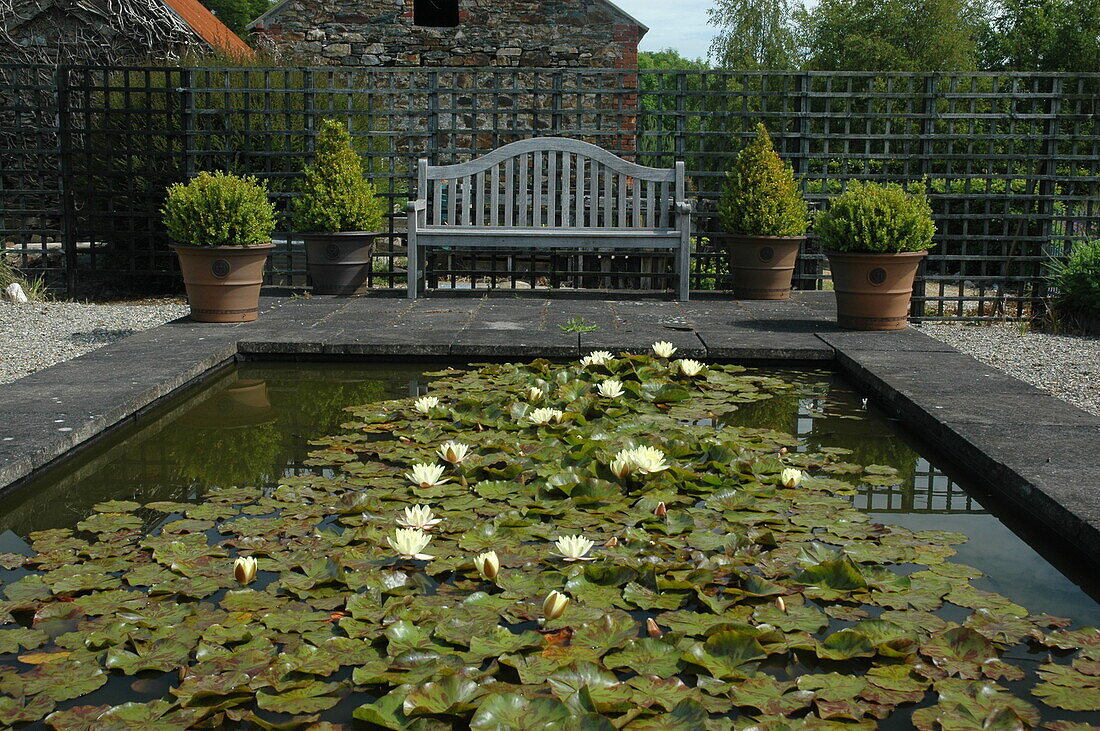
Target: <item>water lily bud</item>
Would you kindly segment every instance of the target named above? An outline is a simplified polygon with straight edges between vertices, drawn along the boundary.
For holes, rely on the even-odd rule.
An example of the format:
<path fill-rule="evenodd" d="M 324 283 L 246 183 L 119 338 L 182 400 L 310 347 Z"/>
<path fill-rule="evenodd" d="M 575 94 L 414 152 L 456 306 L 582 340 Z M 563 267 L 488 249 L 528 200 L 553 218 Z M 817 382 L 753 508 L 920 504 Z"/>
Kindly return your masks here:
<path fill-rule="evenodd" d="M 499 572 L 499 560 L 495 550 L 480 554 L 474 558 L 475 567 L 481 576 L 488 581 L 493 581 L 497 576 Z"/>
<path fill-rule="evenodd" d="M 257 560 L 250 556 L 248 557 L 238 557 L 234 563 L 234 574 L 237 581 L 243 585 L 247 585 L 253 581 L 257 572 Z"/>
<path fill-rule="evenodd" d="M 658 341 L 653 343 L 652 348 L 656 355 L 662 358 L 669 358 L 676 352 L 677 348 L 671 342 L 665 341 Z"/>
<path fill-rule="evenodd" d="M 570 602 L 570 597 L 562 593 L 555 590 L 550 593 L 543 602 L 543 612 L 546 619 L 551 620 L 556 619 L 562 615 Z"/>
<path fill-rule="evenodd" d="M 786 447 L 781 447 L 777 453 L 781 456 L 785 455 L 789 452 L 788 451 Z"/>
<path fill-rule="evenodd" d="M 785 487 L 790 488 L 794 488 L 801 484 L 803 478 L 803 474 L 800 470 L 792 468 L 784 468 L 780 475 L 780 484 Z"/>
<path fill-rule="evenodd" d="M 618 545 L 618 540 L 616 536 L 613 536 L 607 540 L 603 545 L 605 547 L 614 547 Z"/>
<path fill-rule="evenodd" d="M 540 387 L 532 386 L 527 389 L 526 396 L 527 400 L 532 402 L 540 400 L 546 395 Z"/>
<path fill-rule="evenodd" d="M 658 503 L 658 504 L 654 510 L 654 514 L 659 517 L 664 517 L 667 513 L 667 509 L 666 505 L 663 501 Z"/>
<path fill-rule="evenodd" d="M 663 636 L 663 632 L 662 632 L 653 618 L 647 618 L 646 625 L 647 633 L 649 637 L 659 638 Z"/>
<path fill-rule="evenodd" d="M 778 609 L 782 612 L 786 613 L 786 607 L 784 599 L 781 596 L 776 598 L 776 605 Z"/>
<path fill-rule="evenodd" d="M 448 441 L 441 445 L 438 450 L 439 457 L 448 463 L 456 465 L 465 461 L 470 449 L 469 445 L 453 441 Z"/>
<path fill-rule="evenodd" d="M 634 466 L 631 461 L 620 456 L 613 459 L 609 465 L 609 469 L 617 478 L 622 479 L 628 476 L 634 470 Z"/>
<path fill-rule="evenodd" d="M 609 379 L 601 382 L 597 387 L 599 395 L 608 398 L 617 398 L 623 395 L 624 391 L 622 387 L 622 383 L 618 380 L 614 379 Z"/>
<path fill-rule="evenodd" d="M 426 414 L 432 409 L 438 406 L 440 402 L 438 397 L 434 396 L 424 396 L 417 399 L 414 403 L 414 409 L 418 412 Z"/>

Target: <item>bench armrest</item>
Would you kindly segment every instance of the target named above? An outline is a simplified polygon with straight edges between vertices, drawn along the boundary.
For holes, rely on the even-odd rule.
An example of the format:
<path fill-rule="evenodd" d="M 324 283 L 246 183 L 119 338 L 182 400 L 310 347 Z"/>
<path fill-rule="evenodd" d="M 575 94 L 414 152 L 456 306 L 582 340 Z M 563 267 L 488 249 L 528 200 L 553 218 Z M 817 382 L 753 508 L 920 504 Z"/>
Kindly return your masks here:
<path fill-rule="evenodd" d="M 675 209 L 677 213 L 684 214 L 688 214 L 692 213 L 692 206 L 691 201 L 679 201 L 675 203 Z"/>
<path fill-rule="evenodd" d="M 427 199 L 418 199 L 416 200 L 409 200 L 406 206 L 406 211 L 409 213 L 413 213 L 427 209 Z"/>

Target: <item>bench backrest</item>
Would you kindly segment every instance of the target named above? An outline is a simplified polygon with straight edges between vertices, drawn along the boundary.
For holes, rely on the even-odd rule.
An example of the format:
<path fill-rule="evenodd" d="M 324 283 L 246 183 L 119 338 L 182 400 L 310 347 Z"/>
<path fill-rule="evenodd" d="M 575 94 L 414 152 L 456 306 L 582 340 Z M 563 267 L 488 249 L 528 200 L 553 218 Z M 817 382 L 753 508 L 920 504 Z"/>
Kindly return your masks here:
<path fill-rule="evenodd" d="M 428 226 L 439 226 L 668 229 L 674 226 L 673 199 L 683 198 L 683 162 L 668 170 L 633 164 L 595 145 L 567 138 L 541 137 L 509 143 L 477 159 L 453 165 L 431 166 L 422 158 L 418 171 L 419 198 L 427 201 L 426 217 L 420 220 Z"/>

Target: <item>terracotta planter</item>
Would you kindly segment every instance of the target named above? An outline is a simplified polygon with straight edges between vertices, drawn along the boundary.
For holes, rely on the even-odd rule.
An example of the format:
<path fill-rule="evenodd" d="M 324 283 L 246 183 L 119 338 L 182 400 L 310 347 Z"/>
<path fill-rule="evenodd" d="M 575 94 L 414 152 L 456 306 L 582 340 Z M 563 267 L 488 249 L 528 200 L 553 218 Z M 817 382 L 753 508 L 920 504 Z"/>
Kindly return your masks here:
<path fill-rule="evenodd" d="M 258 301 L 265 263 L 273 244 L 257 246 L 239 246 L 205 247 L 175 245 L 171 247 L 178 255 L 193 319 L 202 322 L 244 322 L 256 320 L 258 313 Z"/>
<path fill-rule="evenodd" d="M 921 260 L 927 255 L 927 251 L 877 254 L 826 251 L 833 277 L 837 308 L 837 321 L 841 328 L 860 330 L 897 330 L 906 328 L 916 272 Z"/>
<path fill-rule="evenodd" d="M 741 299 L 768 300 L 789 300 L 793 273 L 801 244 L 806 236 L 791 237 L 726 235 L 723 240 L 730 257 L 730 269 L 733 276 L 733 297 Z"/>
<path fill-rule="evenodd" d="M 306 249 L 307 263 L 313 293 L 320 295 L 347 295 L 363 293 L 366 289 L 372 264 L 371 255 L 375 238 L 383 232 L 357 232 L 311 233 L 302 234 Z"/>

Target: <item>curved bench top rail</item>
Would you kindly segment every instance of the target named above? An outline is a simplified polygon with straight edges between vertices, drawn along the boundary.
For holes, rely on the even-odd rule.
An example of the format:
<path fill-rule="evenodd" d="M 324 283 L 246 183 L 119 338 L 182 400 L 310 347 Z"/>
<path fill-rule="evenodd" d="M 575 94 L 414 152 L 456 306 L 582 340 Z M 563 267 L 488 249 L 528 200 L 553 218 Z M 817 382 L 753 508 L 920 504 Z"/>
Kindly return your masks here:
<path fill-rule="evenodd" d="M 536 137 L 509 143 L 473 160 L 457 164 L 437 166 L 427 165 L 427 179 L 432 180 L 448 180 L 460 178 L 486 171 L 495 165 L 511 158 L 533 152 L 553 151 L 574 153 L 598 161 L 616 172 L 641 179 L 663 182 L 674 182 L 676 178 L 676 168 L 654 168 L 630 162 L 596 145 L 570 138 L 552 137 Z"/>

